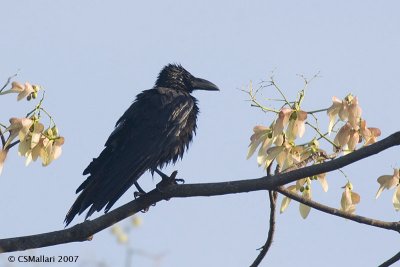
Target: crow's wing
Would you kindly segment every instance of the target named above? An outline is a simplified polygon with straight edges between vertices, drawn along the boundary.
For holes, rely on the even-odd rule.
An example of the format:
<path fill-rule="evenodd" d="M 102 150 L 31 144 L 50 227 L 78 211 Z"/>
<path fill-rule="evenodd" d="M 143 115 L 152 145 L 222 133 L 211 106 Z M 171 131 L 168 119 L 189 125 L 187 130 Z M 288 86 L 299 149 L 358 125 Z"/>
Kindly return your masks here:
<path fill-rule="evenodd" d="M 196 100 L 187 93 L 166 88 L 157 88 L 144 91 L 138 95 L 135 101 L 117 122 L 116 127 L 106 142 L 105 147 L 98 158 L 94 159 L 85 170 L 83 174 L 91 174 L 78 188 L 76 192 L 82 191 L 68 213 L 65 220 L 68 226 L 76 214 L 80 214 L 90 206 L 86 219 L 95 211 L 99 211 L 105 207 L 106 213 L 122 195 L 146 170 L 155 168 L 171 161 L 175 161 L 181 156 L 191 140 L 196 127 L 196 115 L 197 111 Z"/>

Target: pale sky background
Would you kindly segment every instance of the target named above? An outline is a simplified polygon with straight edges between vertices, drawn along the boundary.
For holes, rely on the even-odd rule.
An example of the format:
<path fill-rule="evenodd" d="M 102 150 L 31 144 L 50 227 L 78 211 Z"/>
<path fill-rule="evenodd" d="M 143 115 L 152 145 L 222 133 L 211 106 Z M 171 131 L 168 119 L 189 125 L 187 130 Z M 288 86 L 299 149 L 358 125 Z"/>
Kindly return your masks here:
<path fill-rule="evenodd" d="M 42 233 L 62 229 L 64 216 L 76 197 L 74 192 L 83 180 L 82 171 L 101 150 L 116 121 L 138 93 L 153 86 L 158 73 L 165 64 L 177 61 L 196 76 L 208 79 L 220 87 L 220 92 L 195 92 L 201 108 L 198 133 L 183 161 L 166 169 L 167 174 L 177 169 L 187 183 L 213 182 L 262 177 L 264 171 L 257 167 L 255 158 L 245 160 L 253 125 L 270 123 L 271 117 L 250 106 L 240 89 L 267 79 L 271 71 L 275 70 L 275 77 L 289 97 L 294 97 L 303 84 L 297 73 L 310 77 L 319 71 L 321 77 L 313 82 L 307 94 L 304 109 L 308 110 L 329 107 L 333 95 L 344 97 L 349 91 L 358 96 L 369 126 L 380 127 L 383 138 L 398 130 L 400 39 L 400 3 L 396 1 L 182 1 L 26 1 L 1 1 L 0 83 L 20 69 L 18 80 L 41 84 L 47 91 L 44 107 L 52 113 L 66 141 L 62 157 L 45 169 L 38 162 L 26 168 L 14 149 L 10 154 L 0 179 L 1 238 Z M 258 254 L 257 250 L 265 241 L 268 229 L 269 204 L 265 191 L 209 198 L 176 199 L 158 204 L 145 214 L 139 214 L 144 224 L 130 233 L 132 248 L 156 254 L 166 253 L 159 266 L 248 266 Z M 300 217 L 297 203 L 293 202 L 285 213 L 277 216 L 277 229 L 273 247 L 261 266 L 376 266 L 399 251 L 399 238 L 396 233 L 361 225 L 312 210 L 307 221 Z M 399 214 L 394 211 L 391 201 L 393 191 L 385 192 L 376 202 L 377 176 L 392 173 L 392 167 L 399 167 L 397 147 L 344 169 L 362 199 L 356 214 L 389 221 L 399 220 Z M 0 256 L 0 266 L 7 266 L 8 255 L 80 256 L 77 266 L 96 266 L 99 261 L 108 266 L 124 266 L 126 251 L 107 230 L 95 235 L 93 241 L 69 244 Z M 338 171 L 328 175 L 330 190 L 323 194 L 319 184 L 314 185 L 314 199 L 331 206 L 338 207 L 343 186 L 347 181 Z M 3 124 L 12 116 L 24 116 L 34 103 L 15 102 L 15 95 L 0 97 L 2 111 L 0 119 Z M 139 180 L 146 190 L 152 190 L 158 181 L 146 174 Z M 132 266 L 155 266 L 151 260 L 134 254 Z M 114 208 L 132 200 L 133 187 L 116 204 Z M 264 97 L 272 96 L 272 88 L 263 92 Z M 83 221 L 81 216 L 74 219 L 73 224 Z M 37 266 L 59 266 L 59 264 L 43 264 Z"/>

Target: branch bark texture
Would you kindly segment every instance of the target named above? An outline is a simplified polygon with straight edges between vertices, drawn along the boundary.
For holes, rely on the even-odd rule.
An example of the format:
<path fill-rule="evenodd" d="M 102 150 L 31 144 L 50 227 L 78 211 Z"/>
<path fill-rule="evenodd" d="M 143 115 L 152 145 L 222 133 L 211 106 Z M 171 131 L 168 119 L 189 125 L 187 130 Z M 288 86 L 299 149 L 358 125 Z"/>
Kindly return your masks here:
<path fill-rule="evenodd" d="M 384 139 L 369 146 L 360 149 L 345 156 L 320 164 L 302 168 L 293 171 L 272 176 L 266 176 L 259 178 L 224 182 L 176 185 L 169 185 L 161 190 L 155 189 L 137 199 L 130 202 L 94 220 L 85 222 L 63 230 L 34 235 L 12 238 L 0 239 L 0 252 L 10 252 L 56 245 L 66 243 L 90 240 L 94 234 L 156 203 L 166 199 L 191 197 L 206 196 L 214 196 L 265 190 L 276 190 L 278 187 L 303 178 L 339 169 L 392 147 L 400 144 L 400 132 L 397 132 Z M 391 227 L 380 227 L 387 229 L 394 230 L 399 232 L 399 224 L 392 223 Z M 342 214 L 345 218 L 357 221 L 354 217 L 346 217 Z M 370 223 L 365 223 L 374 226 L 378 225 Z M 313 203 L 304 203 L 311 206 Z M 283 194 L 283 190 L 278 191 Z"/>

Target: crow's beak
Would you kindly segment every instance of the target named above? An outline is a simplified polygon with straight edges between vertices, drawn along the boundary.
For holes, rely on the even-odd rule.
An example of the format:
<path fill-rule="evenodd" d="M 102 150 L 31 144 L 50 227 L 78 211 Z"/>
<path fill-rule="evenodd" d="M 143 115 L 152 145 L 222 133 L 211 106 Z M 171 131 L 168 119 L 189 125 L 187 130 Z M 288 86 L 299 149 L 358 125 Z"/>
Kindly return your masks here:
<path fill-rule="evenodd" d="M 198 78 L 194 78 L 194 79 L 192 82 L 192 88 L 195 90 L 202 90 L 215 91 L 219 91 L 219 88 L 214 84 L 209 81 L 208 81 L 204 79 Z"/>

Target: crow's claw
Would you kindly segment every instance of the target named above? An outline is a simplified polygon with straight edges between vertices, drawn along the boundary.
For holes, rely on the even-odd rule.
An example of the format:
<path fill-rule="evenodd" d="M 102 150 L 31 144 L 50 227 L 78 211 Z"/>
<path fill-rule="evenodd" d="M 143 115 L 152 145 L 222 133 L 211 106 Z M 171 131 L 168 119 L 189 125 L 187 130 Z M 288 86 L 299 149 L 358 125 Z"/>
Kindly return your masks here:
<path fill-rule="evenodd" d="M 176 178 L 175 181 L 176 184 L 182 183 L 180 184 L 185 184 L 185 180 L 180 178 Z"/>
<path fill-rule="evenodd" d="M 135 193 L 135 198 L 139 197 L 138 196 L 146 194 L 146 193 L 141 187 L 138 183 L 139 182 L 135 181 L 134 184 L 136 188 L 137 188 L 139 192 L 135 192 L 134 195 Z"/>
<path fill-rule="evenodd" d="M 149 207 L 147 207 L 141 210 L 142 213 L 146 213 L 149 209 Z"/>
<path fill-rule="evenodd" d="M 142 196 L 146 194 L 147 193 L 143 192 L 145 193 L 136 191 L 134 193 L 134 198 L 137 199 Z"/>
<path fill-rule="evenodd" d="M 184 180 L 182 179 L 176 179 L 177 173 L 179 172 L 175 171 L 169 176 L 165 175 L 165 177 L 162 176 L 162 178 L 163 178 L 161 182 L 157 184 L 156 188 L 161 192 L 163 192 L 163 188 L 164 188 L 172 184 L 178 184 L 178 182 L 184 182 Z"/>

